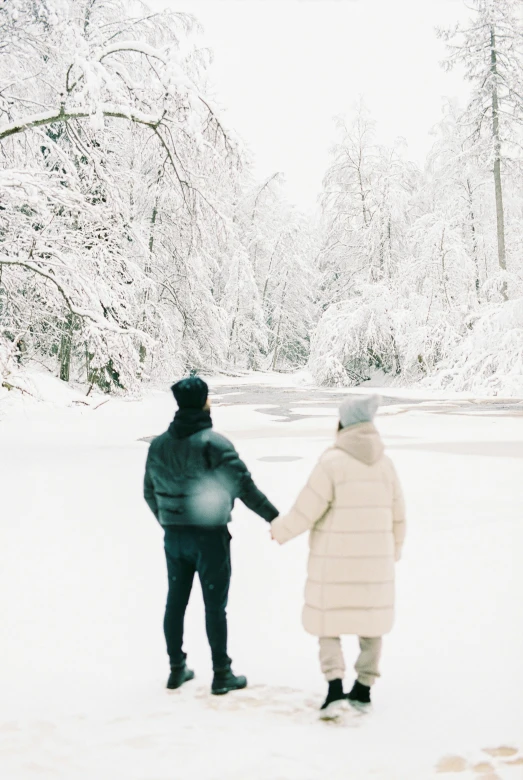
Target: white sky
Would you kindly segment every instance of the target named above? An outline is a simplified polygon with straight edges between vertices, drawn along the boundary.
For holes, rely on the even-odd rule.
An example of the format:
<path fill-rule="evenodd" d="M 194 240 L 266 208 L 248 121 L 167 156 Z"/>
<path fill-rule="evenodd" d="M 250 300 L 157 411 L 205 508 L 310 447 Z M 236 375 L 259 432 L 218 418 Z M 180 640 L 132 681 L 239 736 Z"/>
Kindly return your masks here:
<path fill-rule="evenodd" d="M 204 43 L 214 50 L 213 76 L 220 104 L 227 108 L 227 123 L 235 129 L 255 155 L 258 176 L 265 177 L 277 171 L 285 172 L 289 197 L 304 209 L 314 205 L 329 158 L 328 153 L 335 138 L 333 116 L 349 112 L 361 93 L 378 123 L 378 140 L 387 144 L 400 135 L 408 141 L 408 156 L 420 164 L 431 145 L 430 129 L 439 120 L 444 96 L 466 96 L 466 87 L 459 73 L 445 73 L 439 64 L 445 53 L 444 43 L 437 39 L 433 27 L 450 25 L 471 15 L 461 0 L 148 0 L 154 8 L 166 7 L 194 14 L 205 27 Z"/>

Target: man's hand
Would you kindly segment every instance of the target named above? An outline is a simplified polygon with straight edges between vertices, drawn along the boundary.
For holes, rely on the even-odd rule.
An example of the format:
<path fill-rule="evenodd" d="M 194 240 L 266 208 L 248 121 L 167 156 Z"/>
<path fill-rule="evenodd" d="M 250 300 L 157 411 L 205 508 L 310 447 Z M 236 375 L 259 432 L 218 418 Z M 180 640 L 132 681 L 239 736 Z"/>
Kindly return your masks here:
<path fill-rule="evenodd" d="M 272 524 L 271 522 L 270 529 L 271 539 L 279 543 L 274 534 L 272 526 Z"/>

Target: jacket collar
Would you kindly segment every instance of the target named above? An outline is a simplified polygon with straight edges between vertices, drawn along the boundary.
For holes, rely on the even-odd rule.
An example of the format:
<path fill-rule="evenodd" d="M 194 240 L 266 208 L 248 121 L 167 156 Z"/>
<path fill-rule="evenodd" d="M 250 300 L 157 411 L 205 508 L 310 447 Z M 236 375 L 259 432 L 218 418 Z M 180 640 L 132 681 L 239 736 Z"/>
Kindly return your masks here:
<path fill-rule="evenodd" d="M 210 412 L 196 409 L 179 409 L 176 413 L 173 421 L 170 425 L 168 431 L 171 436 L 176 439 L 182 439 L 187 438 L 201 431 L 212 427 L 213 423 L 211 417 Z"/>

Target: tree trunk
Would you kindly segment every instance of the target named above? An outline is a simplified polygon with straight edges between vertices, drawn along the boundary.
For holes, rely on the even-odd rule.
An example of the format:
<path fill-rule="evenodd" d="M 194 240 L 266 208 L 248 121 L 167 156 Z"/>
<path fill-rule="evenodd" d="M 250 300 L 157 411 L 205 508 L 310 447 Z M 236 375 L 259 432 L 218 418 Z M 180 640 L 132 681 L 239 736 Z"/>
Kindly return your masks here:
<path fill-rule="evenodd" d="M 368 225 L 368 216 L 366 204 L 366 199 L 363 184 L 361 169 L 361 163 L 357 170 L 359 186 L 361 202 L 362 204 L 362 214 L 364 222 L 365 227 L 369 226 Z"/>
<path fill-rule="evenodd" d="M 91 355 L 89 351 L 89 345 L 87 341 L 85 343 L 85 355 L 86 377 L 86 382 L 91 384 Z M 92 389 L 92 383 L 91 386 Z"/>
<path fill-rule="evenodd" d="M 467 187 L 469 206 L 469 212 L 471 229 L 472 239 L 472 253 L 476 271 L 475 288 L 478 301 L 480 303 L 480 279 L 479 264 L 475 218 L 470 180 L 467 179 Z"/>
<path fill-rule="evenodd" d="M 392 222 L 390 213 L 388 217 L 387 228 L 388 252 L 388 260 L 389 260 L 387 269 L 387 277 L 389 278 L 391 277 L 392 253 Z"/>
<path fill-rule="evenodd" d="M 227 360 L 230 361 L 232 357 L 233 340 L 236 324 L 237 319 L 239 315 L 240 309 L 240 278 L 238 278 L 238 283 L 237 300 L 236 311 L 233 318 L 229 338 L 229 346 L 228 351 Z"/>
<path fill-rule="evenodd" d="M 279 319 L 277 332 L 276 337 L 275 346 L 271 370 L 275 371 L 276 369 L 279 350 L 279 344 L 280 332 L 282 317 L 282 313 L 281 311 Z"/>
<path fill-rule="evenodd" d="M 395 365 L 395 375 L 398 376 L 401 374 L 402 370 L 400 354 L 398 347 L 397 342 L 395 338 L 394 331 L 391 326 L 391 344 L 392 346 Z"/>
<path fill-rule="evenodd" d="M 60 360 L 60 372 L 59 376 L 62 381 L 69 382 L 70 376 L 71 357 L 72 349 L 73 316 L 69 311 L 63 325 L 60 348 L 60 352 L 59 356 Z"/>
<path fill-rule="evenodd" d="M 264 285 L 262 297 L 262 310 L 265 311 L 265 302 L 267 294 L 270 278 L 272 271 L 272 267 L 275 255 L 278 248 L 283 235 L 283 233 L 279 235 L 270 258 L 266 279 Z"/>
<path fill-rule="evenodd" d="M 491 27 L 491 66 L 492 88 L 492 113 L 493 123 L 492 127 L 494 152 L 494 176 L 496 207 L 498 258 L 499 266 L 502 271 L 506 271 L 506 255 L 503 198 L 501 174 L 501 144 L 499 124 L 499 101 L 497 79 L 498 75 L 497 64 L 496 39 L 494 27 Z M 507 290 L 507 284 L 504 280 L 502 288 L 502 294 L 505 301 L 508 299 Z"/>
<path fill-rule="evenodd" d="M 158 210 L 158 199 L 156 199 L 153 209 L 151 217 L 151 228 L 149 242 L 149 255 L 147 263 L 145 269 L 146 274 L 149 275 L 152 271 L 152 260 L 154 245 L 154 231 L 157 218 Z"/>
<path fill-rule="evenodd" d="M 158 210 L 158 197 L 155 201 L 151 218 L 151 225 L 149 241 L 149 254 L 144 268 L 146 276 L 150 276 L 152 272 L 152 261 L 154 245 L 154 233 Z M 142 342 L 139 347 L 139 357 L 141 365 L 145 362 L 147 355 L 147 350 L 144 344 Z M 142 320 L 142 327 L 145 325 L 146 317 L 145 307 L 149 298 L 149 289 L 147 288 L 144 293 L 144 297 L 143 301 L 144 309 Z"/>
<path fill-rule="evenodd" d="M 282 294 L 280 314 L 279 318 L 274 351 L 273 359 L 272 364 L 272 370 L 275 371 L 279 354 L 280 344 L 280 337 L 281 327 L 283 315 L 283 310 L 285 299 L 287 286 L 287 282 L 285 282 Z"/>

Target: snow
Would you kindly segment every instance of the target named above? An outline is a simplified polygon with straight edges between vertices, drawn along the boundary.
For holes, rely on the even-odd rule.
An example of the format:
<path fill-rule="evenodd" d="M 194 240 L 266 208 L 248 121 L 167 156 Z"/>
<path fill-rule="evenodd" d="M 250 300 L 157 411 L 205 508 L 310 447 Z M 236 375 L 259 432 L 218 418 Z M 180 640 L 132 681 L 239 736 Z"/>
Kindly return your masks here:
<path fill-rule="evenodd" d="M 487 777 L 514 780 L 521 777 L 521 765 L 506 763 L 523 757 L 523 635 L 521 612 L 523 536 L 520 459 L 523 455 L 522 416 L 434 414 L 414 406 L 398 415 L 383 414 L 377 421 L 404 483 L 409 513 L 409 536 L 398 571 L 397 624 L 385 642 L 381 679 L 375 687 L 373 711 L 365 716 L 351 711 L 341 724 L 322 724 L 316 714 L 325 691 L 318 664 L 316 640 L 303 632 L 300 620 L 307 548 L 305 537 L 281 548 L 270 541 L 267 526 L 239 505 L 233 522 L 233 580 L 230 604 L 230 646 L 237 672 L 249 675 L 249 689 L 220 699 L 209 696 L 211 673 L 199 588 L 195 589 L 186 620 L 186 648 L 197 679 L 171 695 L 164 688 L 168 670 L 161 630 L 166 584 L 161 532 L 141 498 L 141 483 L 147 445 L 138 439 L 164 431 L 174 410 L 171 395 L 157 390 L 138 402 L 114 399 L 96 409 L 80 405 L 40 403 L 26 397 L 0 421 L 1 526 L 0 563 L 0 619 L 4 640 L 0 645 L 0 776 L 9 780 L 28 780 L 46 776 L 71 780 L 326 780 L 373 778 L 419 780 L 435 777 L 438 769 L 463 767 L 462 778 L 477 777 L 482 764 Z M 232 436 L 259 484 L 283 511 L 289 507 L 320 452 L 331 442 L 336 417 L 326 414 L 285 422 L 252 406 L 224 405 L 235 398 L 216 397 L 214 416 L 217 429 Z M 350 685 L 357 644 L 350 636 L 345 642 Z M 284 464 L 260 459 L 277 456 L 297 458 Z M 316 401 L 295 409 L 317 415 Z M 250 384 L 227 377 L 221 385 Z"/>
<path fill-rule="evenodd" d="M 0 422 L 5 421 L 6 427 L 10 427 L 14 431 L 18 430 L 20 418 L 26 421 L 30 418 L 49 427 L 49 421 L 56 419 L 58 423 L 64 418 L 59 416 L 66 408 L 85 407 L 94 410 L 108 402 L 108 397 L 97 391 L 91 391 L 87 397 L 85 387 L 75 387 L 58 379 L 50 373 L 27 369 L 18 369 L 12 360 L 11 368 L 0 388 Z M 58 412 L 58 418 L 53 416 Z"/>

